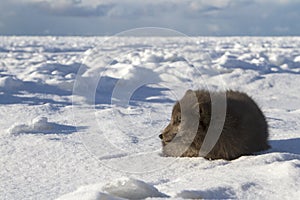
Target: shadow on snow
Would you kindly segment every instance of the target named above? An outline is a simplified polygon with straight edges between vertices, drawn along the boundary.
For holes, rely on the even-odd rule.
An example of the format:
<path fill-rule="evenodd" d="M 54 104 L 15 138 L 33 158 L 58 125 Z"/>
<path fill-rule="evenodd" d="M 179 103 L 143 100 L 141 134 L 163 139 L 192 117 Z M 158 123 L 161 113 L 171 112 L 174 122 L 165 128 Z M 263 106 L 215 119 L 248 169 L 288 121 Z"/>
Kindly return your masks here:
<path fill-rule="evenodd" d="M 10 85 L 0 88 L 0 104 L 22 104 L 35 105 L 39 105 L 47 103 L 63 105 L 70 105 L 71 103 L 64 101 L 57 101 L 52 98 L 46 98 L 48 97 L 43 98 L 43 95 L 50 95 L 67 96 L 72 94 L 71 92 L 63 90 L 56 86 L 52 86 L 44 83 L 40 83 L 29 81 L 23 81 L 16 79 L 9 75 L 4 76 L 9 77 L 10 81 L 15 81 L 12 86 Z"/>
<path fill-rule="evenodd" d="M 300 138 L 292 138 L 294 139 L 277 140 L 272 140 L 271 139 L 270 144 L 272 147 L 271 152 L 276 152 L 291 153 L 300 155 Z"/>
<path fill-rule="evenodd" d="M 154 87 L 146 85 L 142 85 L 142 86 L 136 89 L 130 97 L 129 101 L 129 105 L 138 105 L 138 102 L 160 103 L 173 103 L 174 101 L 166 97 L 163 93 L 164 92 L 168 91 L 168 89 L 166 88 L 158 87 Z M 111 104 L 115 101 L 112 101 L 113 96 L 113 92 L 119 80 L 119 79 L 114 78 L 105 76 L 100 79 L 99 82 L 97 86 L 95 98 L 95 104 Z M 123 89 L 126 91 L 126 88 Z"/>

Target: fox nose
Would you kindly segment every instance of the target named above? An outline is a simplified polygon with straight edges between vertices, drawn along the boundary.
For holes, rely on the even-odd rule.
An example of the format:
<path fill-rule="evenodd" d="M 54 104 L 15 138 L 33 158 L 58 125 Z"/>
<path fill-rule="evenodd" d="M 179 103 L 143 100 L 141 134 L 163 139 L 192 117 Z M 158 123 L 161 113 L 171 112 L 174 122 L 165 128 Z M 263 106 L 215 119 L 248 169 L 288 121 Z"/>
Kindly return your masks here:
<path fill-rule="evenodd" d="M 163 134 L 160 134 L 159 137 L 161 139 L 163 139 Z"/>

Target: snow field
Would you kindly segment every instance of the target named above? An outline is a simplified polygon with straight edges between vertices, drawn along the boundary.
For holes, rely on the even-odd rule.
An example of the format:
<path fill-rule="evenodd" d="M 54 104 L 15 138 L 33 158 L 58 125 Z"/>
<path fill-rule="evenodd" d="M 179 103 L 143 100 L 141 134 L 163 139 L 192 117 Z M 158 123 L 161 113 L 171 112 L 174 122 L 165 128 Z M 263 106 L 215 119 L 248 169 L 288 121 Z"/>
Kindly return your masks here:
<path fill-rule="evenodd" d="M 295 199 L 299 198 L 300 156 L 300 108 L 299 103 L 300 37 L 258 38 L 247 37 L 209 38 L 200 37 L 192 38 L 171 37 L 167 38 L 114 38 L 110 40 L 100 37 L 0 37 L 0 115 L 1 119 L 0 124 L 0 199 L 139 199 L 143 198 L 156 199 L 196 199 L 203 198 L 224 199 L 228 198 L 249 199 Z M 173 103 L 184 94 L 185 90 L 199 88 L 220 89 L 232 89 L 246 92 L 255 99 L 266 115 L 269 126 L 271 150 L 252 156 L 244 156 L 231 162 L 222 160 L 210 161 L 200 158 L 167 158 L 161 156 L 161 145 L 158 136 L 169 120 Z"/>

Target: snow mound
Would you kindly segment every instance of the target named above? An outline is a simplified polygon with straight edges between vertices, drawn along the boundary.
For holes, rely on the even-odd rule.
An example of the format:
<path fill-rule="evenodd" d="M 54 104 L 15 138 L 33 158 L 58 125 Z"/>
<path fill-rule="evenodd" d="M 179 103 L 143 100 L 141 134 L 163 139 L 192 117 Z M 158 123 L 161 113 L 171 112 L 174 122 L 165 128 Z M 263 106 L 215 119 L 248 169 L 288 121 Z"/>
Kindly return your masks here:
<path fill-rule="evenodd" d="M 62 196 L 55 200 L 125 200 L 122 198 L 114 197 L 110 195 L 100 192 L 94 189 L 95 190 L 93 190 L 88 187 L 83 187 L 72 193 L 68 194 Z"/>
<path fill-rule="evenodd" d="M 24 133 L 39 133 L 46 134 L 63 133 L 68 134 L 76 131 L 76 127 L 72 126 L 65 125 L 61 125 L 56 123 L 48 122 L 48 118 L 44 117 L 36 117 L 38 118 L 33 119 L 31 123 L 25 124 L 16 124 L 11 127 L 8 129 L 8 133 L 13 134 L 11 135 L 16 135 Z"/>
<path fill-rule="evenodd" d="M 89 200 L 124 200 L 128 199 L 133 200 L 137 199 L 156 198 L 163 198 L 170 197 L 160 192 L 153 186 L 140 180 L 129 178 L 124 177 L 115 181 L 108 183 L 103 186 L 101 191 L 101 185 L 99 184 L 90 185 L 81 187 L 74 192 L 64 195 L 55 200 L 82 200 L 80 199 Z"/>
<path fill-rule="evenodd" d="M 204 191 L 184 190 L 177 194 L 176 197 L 186 199 L 226 199 L 232 199 L 236 198 L 232 189 L 230 188 L 223 187 L 220 187 L 211 189 Z"/>
<path fill-rule="evenodd" d="M 0 77 L 0 91 L 2 90 L 7 91 L 14 90 L 22 86 L 22 81 L 13 76 L 3 76 L 5 77 Z"/>
<path fill-rule="evenodd" d="M 201 192 L 199 191 L 195 191 L 183 190 L 185 191 L 181 191 L 178 195 L 177 193 L 176 197 L 186 199 L 202 199 L 203 197 L 201 196 Z"/>
<path fill-rule="evenodd" d="M 140 180 L 133 179 L 129 178 L 123 178 L 113 182 L 109 183 L 105 185 L 102 189 L 111 195 L 127 199 L 143 199 L 151 197 L 168 197 L 168 196 L 160 192 L 153 186 Z"/>

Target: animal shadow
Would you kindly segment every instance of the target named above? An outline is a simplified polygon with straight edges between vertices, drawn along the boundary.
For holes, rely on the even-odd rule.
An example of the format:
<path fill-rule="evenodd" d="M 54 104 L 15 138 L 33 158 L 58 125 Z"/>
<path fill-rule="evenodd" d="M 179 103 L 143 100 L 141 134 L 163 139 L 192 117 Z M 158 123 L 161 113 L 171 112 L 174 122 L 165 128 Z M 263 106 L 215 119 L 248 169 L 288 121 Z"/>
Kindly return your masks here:
<path fill-rule="evenodd" d="M 270 152 L 276 152 L 291 153 L 295 154 L 300 155 L 300 138 L 291 138 L 293 139 L 276 140 L 270 140 L 270 145 L 272 146 L 272 150 L 271 148 Z"/>

